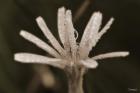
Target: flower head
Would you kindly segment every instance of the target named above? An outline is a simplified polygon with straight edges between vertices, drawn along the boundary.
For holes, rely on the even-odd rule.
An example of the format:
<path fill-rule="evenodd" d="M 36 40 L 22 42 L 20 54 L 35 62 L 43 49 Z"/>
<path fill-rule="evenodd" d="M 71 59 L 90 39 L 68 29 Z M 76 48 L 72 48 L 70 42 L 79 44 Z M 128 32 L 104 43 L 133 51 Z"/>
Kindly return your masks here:
<path fill-rule="evenodd" d="M 97 61 L 98 60 L 104 59 L 107 58 L 120 57 L 124 57 L 128 55 L 130 53 L 128 52 L 114 52 L 102 54 L 92 57 L 90 57 L 88 56 L 93 47 L 95 47 L 95 46 L 104 33 L 109 29 L 114 19 L 112 17 L 105 26 L 99 32 L 102 21 L 102 14 L 99 12 L 97 12 L 93 13 L 86 27 L 81 40 L 79 44 L 77 44 L 75 35 L 76 31 L 73 25 L 72 20 L 72 15 L 70 10 L 65 10 L 65 8 L 63 7 L 58 9 L 58 29 L 60 40 L 63 46 L 61 46 L 61 45 L 51 32 L 44 21 L 42 17 L 39 17 L 36 19 L 37 23 L 44 35 L 50 42 L 52 46 L 52 47 L 34 35 L 26 31 L 22 30 L 21 29 L 20 35 L 27 40 L 31 42 L 51 55 L 53 57 L 49 57 L 41 55 L 30 53 L 16 53 L 14 57 L 15 60 L 20 62 L 27 63 L 37 63 L 46 64 L 57 67 L 63 69 L 66 67 L 81 66 L 87 68 L 96 68 L 98 64 Z"/>

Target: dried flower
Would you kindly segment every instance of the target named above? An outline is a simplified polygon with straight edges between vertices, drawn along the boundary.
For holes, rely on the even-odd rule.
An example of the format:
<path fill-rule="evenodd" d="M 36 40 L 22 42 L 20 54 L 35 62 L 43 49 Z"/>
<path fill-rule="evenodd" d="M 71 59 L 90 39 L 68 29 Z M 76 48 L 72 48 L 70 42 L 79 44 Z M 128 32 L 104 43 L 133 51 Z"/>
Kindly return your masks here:
<path fill-rule="evenodd" d="M 51 55 L 53 57 L 49 57 L 41 55 L 30 53 L 16 53 L 14 57 L 15 60 L 20 62 L 27 63 L 37 63 L 46 64 L 57 67 L 63 69 L 67 67 L 77 67 L 92 68 L 96 68 L 98 64 L 97 61 L 98 60 L 104 59 L 107 58 L 120 57 L 124 57 L 128 55 L 130 53 L 128 52 L 115 52 L 107 53 L 95 56 L 90 58 L 89 56 L 88 56 L 93 47 L 95 47 L 95 46 L 104 33 L 109 29 L 114 19 L 112 17 L 100 32 L 99 30 L 102 22 L 102 14 L 99 12 L 95 12 L 91 17 L 86 27 L 81 40 L 80 44 L 78 45 L 76 41 L 75 33 L 76 31 L 74 27 L 73 26 L 72 19 L 72 15 L 70 10 L 65 10 L 65 8 L 63 7 L 58 9 L 58 30 L 60 39 L 63 46 L 62 47 L 56 38 L 55 38 L 45 23 L 42 17 L 38 17 L 36 20 L 38 25 L 45 36 L 50 42 L 53 47 L 52 47 L 34 35 L 26 31 L 22 30 L 21 29 L 20 35 L 37 46 L 45 51 Z"/>

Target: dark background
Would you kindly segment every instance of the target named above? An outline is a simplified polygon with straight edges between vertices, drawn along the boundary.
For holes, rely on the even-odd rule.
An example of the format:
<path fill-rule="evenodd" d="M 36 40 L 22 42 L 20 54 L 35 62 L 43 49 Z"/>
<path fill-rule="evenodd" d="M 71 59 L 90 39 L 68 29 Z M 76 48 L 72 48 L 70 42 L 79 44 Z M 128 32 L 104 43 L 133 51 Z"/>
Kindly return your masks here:
<path fill-rule="evenodd" d="M 97 69 L 89 70 L 87 74 L 85 75 L 84 80 L 84 87 L 85 93 L 140 93 L 140 49 L 140 0 L 90 0 L 88 6 L 84 12 L 74 23 L 75 27 L 80 34 L 79 36 L 80 38 L 86 25 L 92 13 L 96 11 L 99 11 L 103 13 L 103 25 L 108 21 L 110 17 L 114 17 L 115 21 L 112 26 L 110 30 L 105 34 L 97 45 L 91 53 L 91 55 L 120 50 L 126 50 L 130 51 L 130 56 L 123 58 L 108 59 L 99 61 L 99 66 Z M 21 52 L 29 52 L 41 54 L 45 54 L 45 52 L 40 49 L 19 36 L 19 32 L 21 29 L 25 29 L 41 38 L 45 41 L 46 40 L 43 36 L 34 19 L 38 16 L 42 16 L 55 36 L 58 37 L 57 30 L 57 8 L 64 6 L 67 8 L 72 10 L 74 16 L 76 15 L 77 11 L 84 0 L 0 0 L 0 93 L 28 93 L 28 89 L 33 86 L 29 86 L 32 80 L 36 76 L 33 68 L 33 64 L 23 64 L 15 62 L 13 58 L 14 53 Z M 63 71 L 52 67 L 50 68 L 55 77 L 59 82 L 59 87 L 55 88 L 45 88 L 42 84 L 38 83 L 34 93 L 67 93 L 67 86 L 66 77 Z"/>

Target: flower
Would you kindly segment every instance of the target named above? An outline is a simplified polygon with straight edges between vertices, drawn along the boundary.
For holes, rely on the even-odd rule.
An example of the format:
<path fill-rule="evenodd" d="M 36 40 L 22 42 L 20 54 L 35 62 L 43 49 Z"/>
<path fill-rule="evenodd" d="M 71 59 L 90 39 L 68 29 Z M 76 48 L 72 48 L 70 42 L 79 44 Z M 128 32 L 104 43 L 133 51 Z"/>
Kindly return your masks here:
<path fill-rule="evenodd" d="M 58 9 L 58 31 L 60 39 L 60 40 L 63 46 L 61 46 L 61 45 L 58 41 L 53 35 L 45 23 L 42 17 L 40 17 L 36 18 L 37 23 L 41 30 L 45 36 L 50 42 L 52 46 L 52 47 L 34 35 L 24 30 L 22 30 L 20 31 L 20 35 L 27 40 L 31 42 L 51 55 L 53 57 L 49 57 L 41 55 L 30 53 L 17 53 L 14 55 L 14 59 L 17 61 L 25 63 L 37 63 L 46 64 L 63 69 L 67 67 L 79 67 L 77 66 L 88 68 L 96 68 L 98 65 L 97 60 L 99 60 L 107 58 L 120 57 L 124 57 L 128 55 L 130 53 L 126 51 L 120 52 L 114 52 L 97 55 L 98 56 L 90 57 L 88 56 L 93 47 L 95 47 L 95 46 L 104 33 L 108 32 L 107 31 L 110 27 L 114 19 L 112 18 L 108 21 L 106 25 L 99 32 L 102 21 L 102 14 L 99 12 L 97 12 L 93 13 L 86 27 L 81 40 L 79 44 L 77 44 L 75 35 L 76 31 L 73 25 L 72 20 L 72 15 L 70 10 L 66 10 L 64 9 L 66 8 L 62 7 Z"/>

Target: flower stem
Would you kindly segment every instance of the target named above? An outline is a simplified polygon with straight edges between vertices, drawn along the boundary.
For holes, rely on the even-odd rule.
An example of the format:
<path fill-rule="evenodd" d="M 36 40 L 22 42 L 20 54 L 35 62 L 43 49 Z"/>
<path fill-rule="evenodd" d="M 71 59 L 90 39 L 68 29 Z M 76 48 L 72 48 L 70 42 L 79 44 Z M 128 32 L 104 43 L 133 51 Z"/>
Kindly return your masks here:
<path fill-rule="evenodd" d="M 68 79 L 68 93 L 84 93 L 83 88 L 83 77 L 85 70 L 86 69 L 76 67 L 72 67 L 70 68 L 66 68 L 66 72 Z"/>

